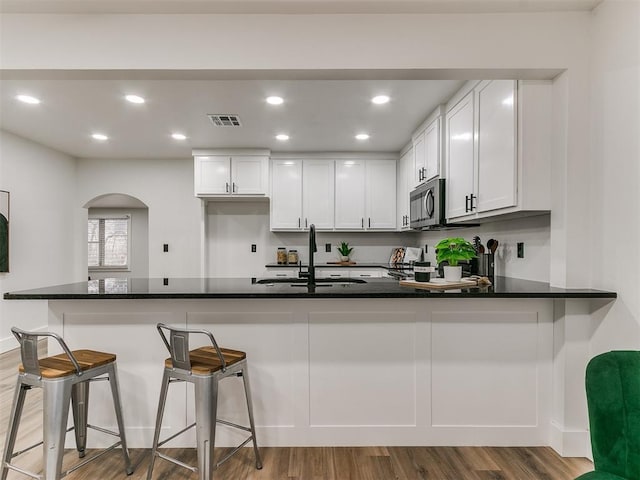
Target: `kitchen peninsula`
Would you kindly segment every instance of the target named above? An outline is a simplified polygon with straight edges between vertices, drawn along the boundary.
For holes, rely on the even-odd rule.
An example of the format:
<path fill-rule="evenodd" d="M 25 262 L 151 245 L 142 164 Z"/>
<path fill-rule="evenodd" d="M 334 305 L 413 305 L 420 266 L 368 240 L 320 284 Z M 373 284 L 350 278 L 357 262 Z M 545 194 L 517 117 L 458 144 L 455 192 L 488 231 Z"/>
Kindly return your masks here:
<path fill-rule="evenodd" d="M 221 345 L 246 351 L 250 367 L 259 442 L 264 446 L 291 445 L 551 445 L 560 452 L 575 432 L 560 432 L 552 419 L 574 399 L 564 398 L 558 407 L 556 391 L 582 373 L 579 359 L 559 361 L 564 347 L 555 329 L 566 315 L 603 308 L 617 297 L 614 292 L 554 288 L 545 283 L 499 277 L 491 288 L 450 291 L 429 291 L 406 288 L 391 279 L 371 279 L 364 283 L 318 283 L 315 289 L 283 283 L 256 283 L 256 279 L 189 278 L 185 279 L 106 279 L 4 294 L 6 300 L 48 300 L 49 328 L 63 335 L 70 345 L 117 353 L 128 438 L 132 447 L 150 446 L 163 362 L 168 355 L 154 328 L 157 322 L 192 328 L 210 328 Z M 191 423 L 193 414 L 188 407 L 192 392 L 183 385 L 173 387 L 164 416 L 168 435 Z M 244 422 L 241 383 L 228 380 L 219 405 L 221 418 Z M 110 405 L 106 400 L 95 415 L 108 422 L 111 418 Z M 220 429 L 221 444 L 237 440 L 231 433 Z M 581 432 L 576 449 L 589 447 L 586 432 Z M 187 446 L 192 439 L 184 437 L 176 445 Z M 103 402 L 98 392 L 91 401 Z"/>

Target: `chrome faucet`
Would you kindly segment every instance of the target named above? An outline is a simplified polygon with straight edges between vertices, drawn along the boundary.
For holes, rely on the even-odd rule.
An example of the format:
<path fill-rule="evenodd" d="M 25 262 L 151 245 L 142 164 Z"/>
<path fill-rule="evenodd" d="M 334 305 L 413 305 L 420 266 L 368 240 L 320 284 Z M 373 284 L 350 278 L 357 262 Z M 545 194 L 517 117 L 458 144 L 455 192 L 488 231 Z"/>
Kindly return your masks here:
<path fill-rule="evenodd" d="M 315 286 L 315 281 L 316 279 L 315 274 L 314 257 L 314 253 L 317 252 L 316 236 L 315 229 L 315 225 L 311 224 L 309 227 L 309 256 L 307 272 L 302 272 L 301 265 L 300 265 L 299 278 L 307 278 L 307 282 L 308 286 Z"/>

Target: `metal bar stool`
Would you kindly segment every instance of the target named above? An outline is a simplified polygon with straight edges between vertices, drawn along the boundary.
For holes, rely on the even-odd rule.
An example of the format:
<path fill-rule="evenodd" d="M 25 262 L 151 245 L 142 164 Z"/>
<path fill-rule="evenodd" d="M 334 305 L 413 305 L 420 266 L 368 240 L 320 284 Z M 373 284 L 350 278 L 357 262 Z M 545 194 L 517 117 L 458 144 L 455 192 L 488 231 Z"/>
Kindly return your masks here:
<path fill-rule="evenodd" d="M 37 479 L 58 480 L 121 445 L 127 475 L 133 474 L 133 470 L 126 444 L 117 377 L 115 355 L 91 350 L 80 350 L 70 351 L 63 339 L 58 334 L 47 332 L 28 332 L 12 327 L 12 332 L 20 344 L 22 364 L 20 366 L 6 440 L 3 458 L 1 480 L 5 480 L 10 469 Z M 14 451 L 20 420 L 27 391 L 34 387 L 43 388 L 44 417 L 43 426 L 43 441 L 26 448 L 18 452 Z M 112 393 L 119 433 L 113 432 L 87 423 L 89 391 L 90 382 L 109 380 Z M 95 455 L 80 462 L 65 472 L 61 472 L 64 453 L 65 436 L 67 432 L 74 430 L 79 457 L 84 458 L 88 428 L 119 437 L 119 441 Z M 43 444 L 44 470 L 42 474 L 32 473 L 11 464 L 13 458 L 34 448 Z M 39 360 L 37 348 L 38 337 L 52 337 L 59 343 L 64 353 Z M 72 403 L 74 427 L 67 428 L 69 407 Z"/>
<path fill-rule="evenodd" d="M 216 469 L 250 441 L 253 441 L 256 469 L 262 469 L 262 463 L 256 440 L 253 412 L 245 352 L 219 348 L 213 335 L 207 330 L 179 329 L 158 323 L 157 329 L 171 356 L 166 359 L 161 389 L 150 464 L 146 480 L 151 480 L 156 456 L 180 466 L 199 473 L 199 480 L 211 480 Z M 196 422 L 192 424 L 168 438 L 160 442 L 159 439 L 168 388 L 170 383 L 183 381 L 194 383 L 195 397 Z M 250 428 L 226 421 L 217 419 L 218 381 L 231 376 L 243 377 Z M 196 425 L 197 450 L 198 468 L 194 467 L 159 452 L 158 448 Z M 214 458 L 216 422 L 249 432 L 251 436 L 217 462 Z M 212 346 L 206 346 L 189 351 L 189 334 L 204 334 L 210 339 Z M 163 329 L 167 331 L 170 337 L 169 342 Z"/>

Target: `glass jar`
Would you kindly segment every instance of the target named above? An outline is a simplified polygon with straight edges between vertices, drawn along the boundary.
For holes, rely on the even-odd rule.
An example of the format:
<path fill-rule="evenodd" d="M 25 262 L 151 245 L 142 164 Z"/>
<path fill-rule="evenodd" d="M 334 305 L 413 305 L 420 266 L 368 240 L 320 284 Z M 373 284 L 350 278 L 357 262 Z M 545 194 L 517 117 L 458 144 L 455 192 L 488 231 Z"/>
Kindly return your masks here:
<path fill-rule="evenodd" d="M 293 249 L 288 251 L 288 263 L 291 264 L 297 264 L 299 260 L 299 258 L 297 250 Z"/>
<path fill-rule="evenodd" d="M 277 248 L 277 263 L 280 264 L 287 264 L 287 252 L 286 248 L 282 247 Z"/>

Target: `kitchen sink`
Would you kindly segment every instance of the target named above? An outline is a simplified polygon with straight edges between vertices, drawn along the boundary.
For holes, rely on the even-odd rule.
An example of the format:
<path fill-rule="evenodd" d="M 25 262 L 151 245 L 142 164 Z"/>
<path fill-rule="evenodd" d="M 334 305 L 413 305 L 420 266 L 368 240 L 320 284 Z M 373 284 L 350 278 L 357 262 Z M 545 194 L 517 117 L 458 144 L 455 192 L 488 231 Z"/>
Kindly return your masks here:
<path fill-rule="evenodd" d="M 308 283 L 307 279 L 295 278 L 268 278 L 264 279 L 258 279 L 252 283 L 260 284 L 286 283 L 300 285 L 305 285 Z M 344 283 L 366 283 L 366 281 L 361 279 L 353 278 L 316 278 L 315 280 L 316 284 Z"/>

